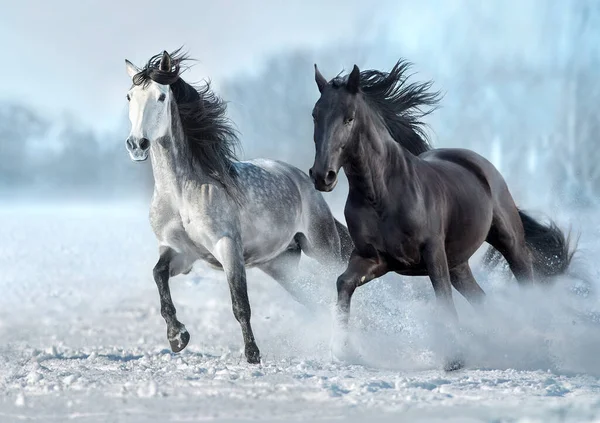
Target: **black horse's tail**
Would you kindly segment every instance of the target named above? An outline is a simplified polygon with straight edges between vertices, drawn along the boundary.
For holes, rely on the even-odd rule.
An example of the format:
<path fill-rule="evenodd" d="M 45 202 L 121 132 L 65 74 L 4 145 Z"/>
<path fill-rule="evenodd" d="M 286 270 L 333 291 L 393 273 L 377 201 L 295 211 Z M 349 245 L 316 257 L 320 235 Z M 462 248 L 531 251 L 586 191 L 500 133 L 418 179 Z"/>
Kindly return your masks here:
<path fill-rule="evenodd" d="M 567 236 L 561 231 L 555 223 L 551 221 L 547 224 L 542 224 L 521 210 L 518 211 L 524 228 L 526 243 L 530 250 L 532 255 L 533 268 L 535 277 L 539 280 L 546 280 L 551 277 L 563 274 L 566 272 L 576 251 L 576 244 L 572 249 L 570 240 L 571 236 L 570 231 Z M 496 249 L 490 247 L 486 253 L 484 259 L 485 265 L 490 269 L 496 266 L 499 262 L 502 256 Z"/>
<path fill-rule="evenodd" d="M 340 250 L 342 260 L 346 263 L 348 262 L 351 254 L 354 248 L 354 244 L 350 236 L 348 229 L 341 223 L 336 219 L 334 219 L 337 230 L 340 238 L 341 246 L 341 252 Z"/>

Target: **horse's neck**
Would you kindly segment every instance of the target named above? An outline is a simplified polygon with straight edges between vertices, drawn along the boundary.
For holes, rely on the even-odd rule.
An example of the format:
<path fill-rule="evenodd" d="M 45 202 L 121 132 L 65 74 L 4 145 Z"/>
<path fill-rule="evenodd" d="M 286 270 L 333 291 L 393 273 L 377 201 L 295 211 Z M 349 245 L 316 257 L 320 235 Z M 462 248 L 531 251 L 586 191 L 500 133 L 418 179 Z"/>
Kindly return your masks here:
<path fill-rule="evenodd" d="M 402 185 L 408 185 L 414 182 L 414 171 L 417 164 L 418 158 L 413 155 L 393 140 L 386 127 L 382 125 L 366 125 L 365 130 L 359 130 L 349 155 L 347 163 L 344 167 L 349 183 L 350 189 L 361 193 L 371 201 L 377 202 L 385 198 L 389 190 L 388 183 L 393 182 L 396 188 Z"/>
<path fill-rule="evenodd" d="M 151 159 L 155 186 L 155 190 L 162 192 L 170 192 L 174 191 L 178 184 L 178 180 L 176 167 L 176 156 L 170 151 L 170 145 L 174 141 L 170 139 L 164 139 L 162 143 L 151 147 Z"/>
<path fill-rule="evenodd" d="M 167 194 L 180 193 L 184 184 L 192 178 L 201 183 L 205 180 L 209 182 L 210 177 L 201 169 L 194 165 L 191 154 L 186 149 L 188 148 L 183 134 L 179 134 L 175 133 L 168 136 L 151 147 L 151 157 L 155 186 L 155 191 Z"/>

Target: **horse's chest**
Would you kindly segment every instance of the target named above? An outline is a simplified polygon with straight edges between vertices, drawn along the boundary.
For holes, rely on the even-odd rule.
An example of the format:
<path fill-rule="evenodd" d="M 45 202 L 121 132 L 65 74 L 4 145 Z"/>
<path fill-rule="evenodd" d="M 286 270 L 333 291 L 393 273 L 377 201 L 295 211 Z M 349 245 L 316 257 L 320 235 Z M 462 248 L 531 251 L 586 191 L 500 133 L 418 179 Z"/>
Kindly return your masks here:
<path fill-rule="evenodd" d="M 380 254 L 390 257 L 404 266 L 412 266 L 420 263 L 420 240 L 416 237 L 414 228 L 401 222 L 396 216 L 388 215 L 384 213 L 379 213 L 374 210 L 363 209 L 364 213 L 354 215 L 348 219 L 349 228 L 356 245 L 359 250 L 364 249 L 365 254 L 374 249 Z"/>
<path fill-rule="evenodd" d="M 381 235 L 383 248 L 385 252 L 396 260 L 405 265 L 410 266 L 420 263 L 420 241 L 416 235 L 414 228 L 400 224 L 397 219 L 387 219 L 380 222 L 379 228 Z"/>
<path fill-rule="evenodd" d="M 198 240 L 192 240 L 189 233 L 191 222 L 190 216 L 183 210 L 178 210 L 173 207 L 170 202 L 159 199 L 156 199 L 151 206 L 150 215 L 150 220 L 151 226 L 160 244 L 164 246 L 168 246 L 180 253 L 197 256 L 201 259 L 211 262 L 216 261 L 205 245 L 207 245 L 208 238 L 202 237 Z"/>

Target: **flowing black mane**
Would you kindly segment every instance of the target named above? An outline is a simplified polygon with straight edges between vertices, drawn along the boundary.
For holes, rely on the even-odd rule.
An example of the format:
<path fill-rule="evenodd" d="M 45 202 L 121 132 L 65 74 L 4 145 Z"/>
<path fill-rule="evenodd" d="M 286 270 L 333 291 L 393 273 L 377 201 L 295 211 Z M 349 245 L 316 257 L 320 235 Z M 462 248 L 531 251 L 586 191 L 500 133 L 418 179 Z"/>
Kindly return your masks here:
<path fill-rule="evenodd" d="M 168 72 L 159 68 L 162 54 L 154 55 L 142 70 L 133 77 L 133 84 L 146 86 L 152 81 L 164 85 L 169 85 L 173 93 L 178 109 L 183 131 L 191 154 L 191 159 L 196 162 L 213 177 L 218 180 L 227 188 L 236 185 L 236 173 L 233 164 L 237 159 L 235 151 L 239 141 L 235 130 L 226 116 L 226 103 L 211 90 L 208 81 L 202 86 L 196 87 L 186 82 L 180 77 L 181 69 L 181 64 L 189 58 L 178 50 L 171 52 L 172 66 Z"/>
<path fill-rule="evenodd" d="M 365 70 L 360 73 L 360 88 L 369 104 L 376 108 L 386 125 L 393 139 L 413 154 L 418 155 L 432 148 L 429 142 L 428 137 L 421 119 L 433 111 L 436 107 L 441 97 L 439 92 L 429 92 L 433 82 L 417 83 L 407 83 L 408 78 L 407 71 L 411 67 L 411 63 L 399 60 L 389 73 L 376 70 Z M 429 110 L 422 109 L 429 106 Z"/>

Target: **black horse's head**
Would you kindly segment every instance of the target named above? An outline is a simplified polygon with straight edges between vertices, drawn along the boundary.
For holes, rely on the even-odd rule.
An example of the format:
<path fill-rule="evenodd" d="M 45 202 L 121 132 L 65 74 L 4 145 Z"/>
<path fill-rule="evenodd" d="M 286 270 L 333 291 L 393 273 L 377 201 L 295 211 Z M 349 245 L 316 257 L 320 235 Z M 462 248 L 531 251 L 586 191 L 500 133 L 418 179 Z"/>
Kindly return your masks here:
<path fill-rule="evenodd" d="M 315 64 L 315 79 L 321 95 L 312 112 L 314 123 L 314 140 L 316 149 L 315 162 L 309 173 L 317 189 L 326 192 L 333 190 L 337 182 L 337 177 L 339 170 L 343 165 L 344 152 L 354 137 L 356 129 L 356 117 L 359 102 L 360 74 L 359 68 L 355 65 L 345 81 L 340 78 L 336 78 L 328 83 Z"/>
<path fill-rule="evenodd" d="M 316 188 L 321 191 L 332 191 L 336 185 L 338 172 L 357 151 L 358 142 L 363 142 L 366 134 L 372 134 L 385 130 L 393 140 L 415 156 L 431 149 L 421 119 L 435 109 L 440 97 L 438 92 L 430 92 L 432 82 L 418 83 L 408 83 L 407 70 L 411 67 L 409 62 L 399 60 L 389 72 L 374 70 L 360 71 L 356 65 L 347 77 L 337 77 L 329 82 L 324 78 L 315 64 L 315 79 L 321 95 L 313 110 L 314 126 L 314 140 L 316 148 L 315 161 L 310 173 Z"/>

